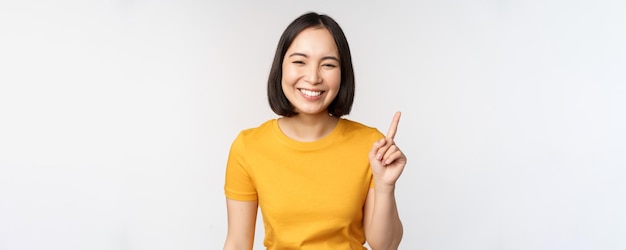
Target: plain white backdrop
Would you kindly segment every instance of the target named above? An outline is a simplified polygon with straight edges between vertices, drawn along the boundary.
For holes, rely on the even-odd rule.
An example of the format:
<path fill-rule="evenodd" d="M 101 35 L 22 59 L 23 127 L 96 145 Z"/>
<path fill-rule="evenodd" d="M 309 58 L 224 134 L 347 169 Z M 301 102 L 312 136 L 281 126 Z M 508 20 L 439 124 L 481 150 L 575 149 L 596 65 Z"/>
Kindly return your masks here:
<path fill-rule="evenodd" d="M 356 99 L 351 116 L 346 117 L 386 131 L 395 110 L 404 112 L 396 140 L 410 160 L 396 190 L 405 233 L 400 249 L 569 249 L 626 249 L 626 29 L 626 4 L 622 1 L 510 1 L 506 0 L 382 1 L 327 1 L 305 2 L 281 1 L 139 1 L 135 0 L 71 1 L 0 1 L 0 250 L 120 250 L 221 249 L 227 229 L 223 183 L 226 158 L 230 144 L 238 132 L 275 117 L 266 102 L 266 80 L 278 39 L 287 24 L 306 11 L 317 11 L 334 17 L 343 28 L 351 45 L 357 80 Z M 261 249 L 263 233 L 259 216 L 255 249 Z"/>

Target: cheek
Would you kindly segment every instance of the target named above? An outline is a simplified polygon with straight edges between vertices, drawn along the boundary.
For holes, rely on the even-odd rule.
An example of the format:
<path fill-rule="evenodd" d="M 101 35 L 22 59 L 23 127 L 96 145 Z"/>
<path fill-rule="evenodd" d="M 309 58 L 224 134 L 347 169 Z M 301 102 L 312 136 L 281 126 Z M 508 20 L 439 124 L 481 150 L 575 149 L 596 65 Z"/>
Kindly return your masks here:
<path fill-rule="evenodd" d="M 325 77 L 327 81 L 328 84 L 333 86 L 337 88 L 339 88 L 341 80 L 341 71 L 337 70 L 338 71 L 334 71 L 328 72 L 328 73 Z"/>
<path fill-rule="evenodd" d="M 293 81 L 296 79 L 298 74 L 296 70 L 295 70 L 291 67 L 283 67 L 282 76 L 282 81 L 286 83 L 289 83 Z"/>

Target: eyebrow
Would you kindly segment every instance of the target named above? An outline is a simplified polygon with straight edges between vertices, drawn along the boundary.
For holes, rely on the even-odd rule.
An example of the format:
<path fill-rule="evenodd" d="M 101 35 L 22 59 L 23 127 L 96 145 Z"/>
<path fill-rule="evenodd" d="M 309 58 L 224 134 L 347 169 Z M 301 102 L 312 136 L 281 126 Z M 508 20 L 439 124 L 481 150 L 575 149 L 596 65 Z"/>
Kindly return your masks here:
<path fill-rule="evenodd" d="M 309 58 L 309 56 L 303 53 L 300 53 L 297 52 L 290 54 L 289 57 L 297 56 L 301 56 L 307 58 Z M 340 61 L 337 57 L 333 56 L 326 56 L 321 58 L 323 59 L 321 60 L 328 60 L 326 59 L 334 60 L 338 62 L 340 62 Z"/>

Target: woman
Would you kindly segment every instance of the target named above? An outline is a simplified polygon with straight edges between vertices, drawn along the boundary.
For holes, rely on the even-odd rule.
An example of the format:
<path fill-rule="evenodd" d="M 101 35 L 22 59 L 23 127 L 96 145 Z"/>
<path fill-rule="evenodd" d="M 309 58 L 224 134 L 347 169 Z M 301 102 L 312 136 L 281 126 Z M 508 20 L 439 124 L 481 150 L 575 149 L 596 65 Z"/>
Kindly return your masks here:
<path fill-rule="evenodd" d="M 227 164 L 225 190 L 228 214 L 228 233 L 224 249 L 252 249 L 258 205 L 260 206 L 265 228 L 264 245 L 269 249 L 367 249 L 363 246 L 366 241 L 374 249 L 397 249 L 404 231 L 398 215 L 394 193 L 396 182 L 406 163 L 406 157 L 392 141 L 401 115 L 396 113 L 386 138 L 376 129 L 342 118 L 350 112 L 353 101 L 355 87 L 353 70 L 348 43 L 342 30 L 332 18 L 314 13 L 306 13 L 292 22 L 281 36 L 268 80 L 268 95 L 271 108 L 280 118 L 267 121 L 258 127 L 242 131 L 232 144 Z"/>

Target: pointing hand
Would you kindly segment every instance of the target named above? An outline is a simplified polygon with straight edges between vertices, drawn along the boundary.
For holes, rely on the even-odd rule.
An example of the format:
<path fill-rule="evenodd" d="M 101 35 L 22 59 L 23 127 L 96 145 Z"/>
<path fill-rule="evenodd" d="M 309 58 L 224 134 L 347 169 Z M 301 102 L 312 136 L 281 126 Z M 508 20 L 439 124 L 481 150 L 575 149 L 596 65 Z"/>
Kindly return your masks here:
<path fill-rule="evenodd" d="M 394 141 L 395 134 L 396 134 L 401 114 L 400 112 L 396 112 L 387 133 L 386 137 L 374 143 L 370 152 L 369 155 L 370 164 L 374 178 L 375 185 L 380 185 L 393 187 L 401 174 L 407 162 L 407 158 L 397 146 Z"/>

